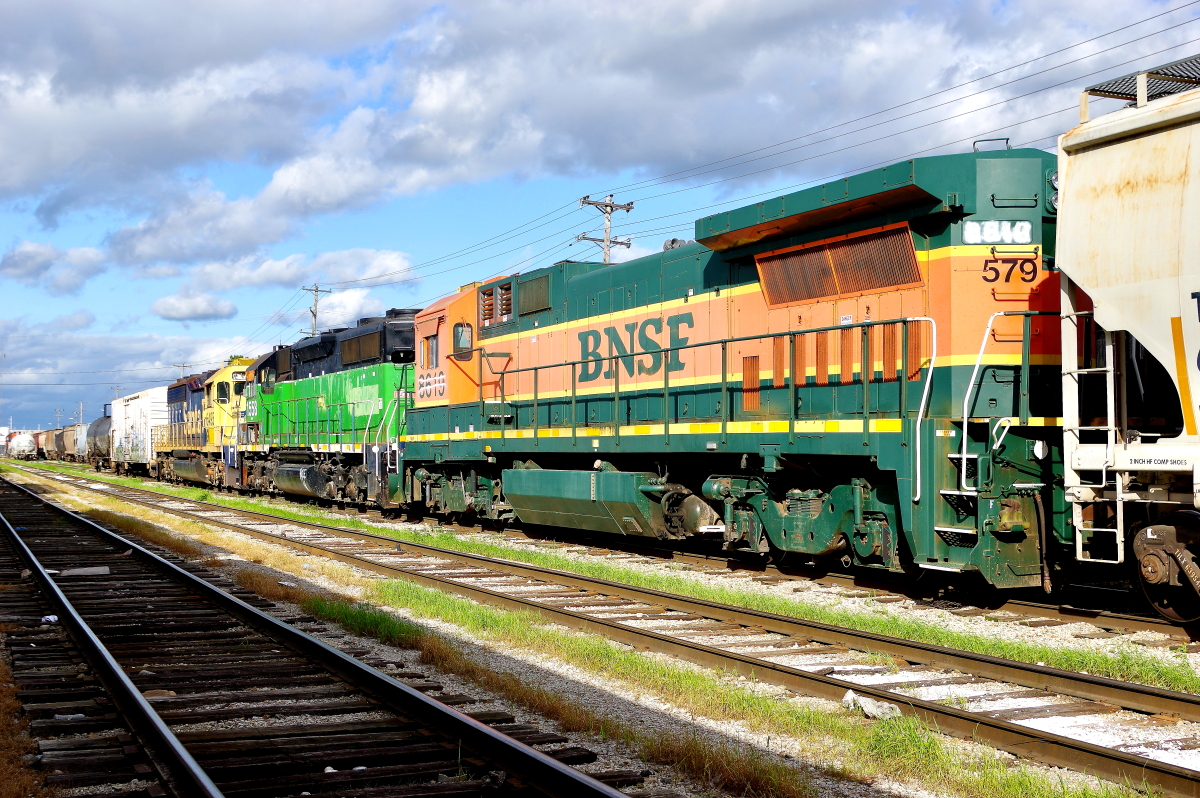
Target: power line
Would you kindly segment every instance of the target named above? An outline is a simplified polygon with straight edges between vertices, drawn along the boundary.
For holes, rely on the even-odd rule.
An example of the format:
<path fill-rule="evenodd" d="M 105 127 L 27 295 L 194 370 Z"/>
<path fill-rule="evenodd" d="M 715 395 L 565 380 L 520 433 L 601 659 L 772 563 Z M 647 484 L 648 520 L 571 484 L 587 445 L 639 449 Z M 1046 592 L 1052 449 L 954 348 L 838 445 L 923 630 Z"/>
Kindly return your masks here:
<path fill-rule="evenodd" d="M 974 84 L 1112 35 L 1197 4 L 1200 0 L 1192 0 L 1181 5 L 1099 35 L 1037 57 L 908 101 L 789 139 L 668 174 L 609 189 L 612 192 L 628 190 L 648 184 L 657 184 L 680 175 L 774 148 L 865 120 Z M 1137 41 L 1195 22 L 1194 18 L 1079 58 L 1014 80 L 1009 83 L 1035 76 L 1063 66 L 1093 57 Z M 950 102 L 962 100 L 1007 84 L 1001 84 L 972 94 L 965 95 Z M 905 117 L 896 117 L 889 121 Z"/>

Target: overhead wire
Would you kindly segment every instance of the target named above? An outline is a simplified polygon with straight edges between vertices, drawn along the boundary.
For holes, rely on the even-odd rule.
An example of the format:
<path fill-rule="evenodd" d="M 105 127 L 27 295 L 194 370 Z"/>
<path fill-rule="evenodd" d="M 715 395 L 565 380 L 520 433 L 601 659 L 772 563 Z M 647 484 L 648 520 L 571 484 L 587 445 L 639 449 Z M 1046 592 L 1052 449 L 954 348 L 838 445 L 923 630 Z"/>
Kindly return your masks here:
<path fill-rule="evenodd" d="M 795 137 L 714 161 L 694 166 L 687 169 L 605 190 L 604 194 L 628 190 L 649 183 L 655 183 L 704 168 L 774 148 L 865 120 L 974 84 L 1098 40 L 1198 4 L 1200 0 L 1191 0 L 1178 6 L 1096 36 L 1022 62 L 926 95 L 868 114 Z M 1194 18 L 1157 31 L 1079 58 L 1011 81 L 1021 80 L 1110 51 L 1119 47 L 1195 22 Z M 980 93 L 1008 84 L 1000 84 L 975 93 Z M 956 102 L 975 95 L 971 94 L 948 102 Z"/>

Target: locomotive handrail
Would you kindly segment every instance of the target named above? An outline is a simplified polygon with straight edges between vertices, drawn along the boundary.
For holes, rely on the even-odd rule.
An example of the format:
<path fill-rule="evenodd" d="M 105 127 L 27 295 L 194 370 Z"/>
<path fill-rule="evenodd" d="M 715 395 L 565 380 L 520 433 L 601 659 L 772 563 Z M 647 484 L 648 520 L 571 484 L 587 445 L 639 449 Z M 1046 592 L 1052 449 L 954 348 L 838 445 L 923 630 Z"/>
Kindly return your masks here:
<path fill-rule="evenodd" d="M 794 440 L 796 413 L 795 336 L 853 329 L 863 330 L 861 374 L 863 385 L 864 438 L 870 438 L 870 424 L 869 385 L 872 380 L 873 364 L 868 362 L 869 348 L 866 338 L 868 328 L 901 323 L 905 324 L 902 374 L 900 378 L 906 386 L 911 366 L 908 362 L 907 323 L 928 322 L 932 328 L 930 356 L 926 359 L 918 355 L 917 369 L 925 368 L 926 372 L 920 402 L 914 422 L 914 480 L 913 503 L 920 502 L 922 491 L 921 433 L 923 419 L 928 407 L 937 355 L 937 323 L 932 317 L 922 316 L 867 321 L 775 333 L 746 336 L 664 347 L 643 354 L 656 354 L 663 357 L 663 426 L 665 439 L 670 440 L 670 409 L 669 354 L 674 352 L 720 344 L 722 362 L 720 416 L 722 444 L 728 442 L 727 423 L 730 415 L 728 383 L 728 344 L 788 337 L 789 341 L 789 358 L 787 388 L 789 395 L 789 440 Z M 502 407 L 508 404 L 505 391 L 505 376 L 533 372 L 533 419 L 534 447 L 538 447 L 540 435 L 538 373 L 545 369 L 567 367 L 571 374 L 571 415 L 572 441 L 577 440 L 578 427 L 577 408 L 577 367 L 596 360 L 578 360 L 492 372 L 498 376 L 498 389 Z M 613 375 L 613 432 L 616 446 L 620 445 L 620 360 L 633 357 L 632 353 L 599 359 L 609 365 Z M 514 408 L 514 429 L 520 429 L 519 412 Z M 501 440 L 505 438 L 505 424 L 502 416 L 500 427 Z M 478 389 L 482 400 L 482 379 Z M 1046 312 L 1030 312 L 1038 316 Z M 485 354 L 482 345 L 477 350 Z"/>
<path fill-rule="evenodd" d="M 962 442 L 960 452 L 959 475 L 959 488 L 965 491 L 978 490 L 978 485 L 973 488 L 967 485 L 967 459 L 968 439 L 967 428 L 970 401 L 976 393 L 976 382 L 993 325 L 996 319 L 1003 316 L 1019 316 L 1024 318 L 1022 334 L 1021 393 L 1019 400 L 1019 419 L 1021 423 L 1027 422 L 1028 374 L 1031 359 L 1029 342 L 1030 336 L 1030 318 L 1034 316 L 1050 315 L 1059 316 L 1059 311 L 1012 310 L 995 312 L 989 317 L 970 379 L 964 394 L 962 409 Z M 983 472 L 977 469 L 977 480 Z"/>

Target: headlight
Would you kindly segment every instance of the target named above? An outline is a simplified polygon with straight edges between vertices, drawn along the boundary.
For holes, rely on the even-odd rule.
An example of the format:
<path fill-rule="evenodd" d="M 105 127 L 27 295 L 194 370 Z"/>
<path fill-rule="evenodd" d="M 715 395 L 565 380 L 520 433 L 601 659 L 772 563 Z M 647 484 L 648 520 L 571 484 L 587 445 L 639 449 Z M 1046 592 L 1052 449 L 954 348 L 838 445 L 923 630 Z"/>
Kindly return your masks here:
<path fill-rule="evenodd" d="M 1055 190 L 1059 189 L 1059 175 L 1057 171 L 1055 171 L 1050 174 L 1049 179 L 1050 184 Z"/>
<path fill-rule="evenodd" d="M 1059 207 L 1059 191 L 1054 191 L 1049 198 L 1049 203 L 1051 208 L 1055 211 L 1057 211 Z"/>

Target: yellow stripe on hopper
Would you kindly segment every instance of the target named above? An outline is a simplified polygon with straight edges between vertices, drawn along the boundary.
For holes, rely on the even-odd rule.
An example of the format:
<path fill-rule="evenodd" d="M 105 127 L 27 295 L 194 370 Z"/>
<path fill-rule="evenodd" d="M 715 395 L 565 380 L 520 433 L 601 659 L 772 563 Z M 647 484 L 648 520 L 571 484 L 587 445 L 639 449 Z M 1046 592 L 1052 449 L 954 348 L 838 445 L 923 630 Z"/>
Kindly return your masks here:
<path fill-rule="evenodd" d="M 1188 435 L 1195 435 L 1197 431 L 1195 416 L 1195 409 L 1192 403 L 1186 350 L 1185 349 L 1181 317 L 1172 317 L 1171 322 L 1172 336 L 1174 345 L 1175 363 L 1184 413 L 1185 430 Z"/>

